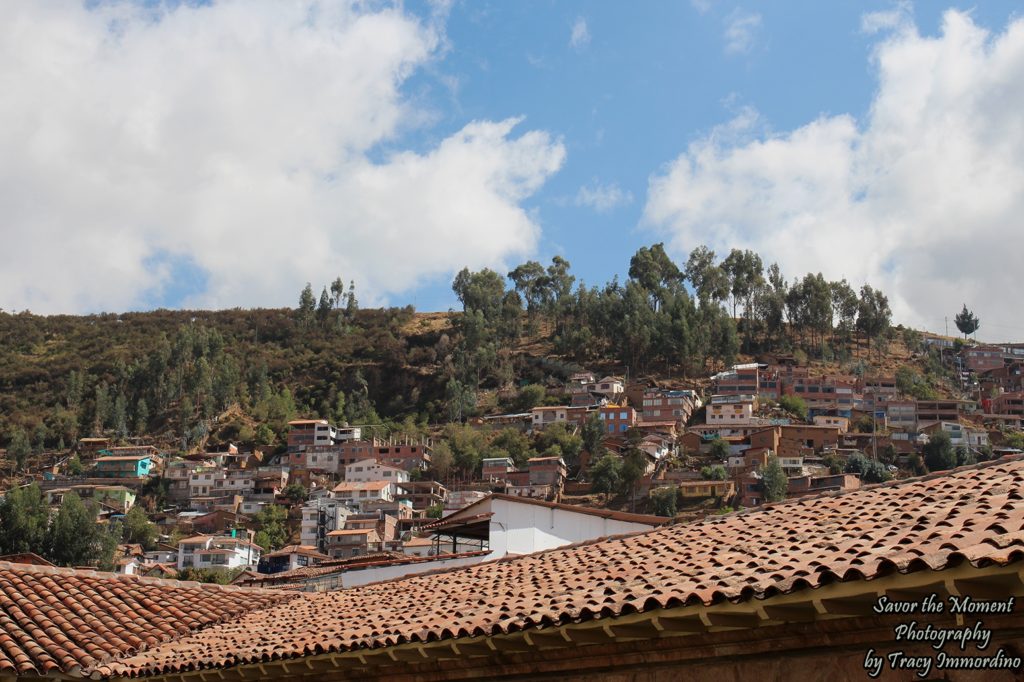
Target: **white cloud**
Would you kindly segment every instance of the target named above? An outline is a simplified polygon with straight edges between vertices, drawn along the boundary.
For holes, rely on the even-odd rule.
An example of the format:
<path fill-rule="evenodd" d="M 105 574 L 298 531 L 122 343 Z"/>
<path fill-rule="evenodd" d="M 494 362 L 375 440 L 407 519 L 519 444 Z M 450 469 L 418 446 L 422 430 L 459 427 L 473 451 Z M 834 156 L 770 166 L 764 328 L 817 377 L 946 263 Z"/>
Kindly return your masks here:
<path fill-rule="evenodd" d="M 719 130 L 694 143 L 662 172 L 651 178 L 644 220 L 667 234 L 679 256 L 703 242 L 723 251 L 733 247 L 757 249 L 769 262 L 778 261 L 790 276 L 818 270 L 833 278 L 845 276 L 854 284 L 869 282 L 887 291 L 897 320 L 939 331 L 944 316 L 954 314 L 965 301 L 979 314 L 988 338 L 1024 333 L 1014 313 L 1020 309 L 1020 256 L 1024 251 L 1024 130 L 1020 117 L 1024 100 L 1024 19 L 1013 20 L 1003 34 L 993 35 L 974 24 L 966 13 L 946 12 L 939 37 L 923 37 L 908 23 L 878 43 L 874 55 L 880 82 L 869 113 L 862 122 L 847 115 L 821 117 L 793 131 L 773 135 L 757 130 L 757 119 L 747 114 L 730 130 Z"/>
<path fill-rule="evenodd" d="M 569 45 L 574 49 L 581 50 L 589 45 L 591 38 L 586 20 L 582 16 L 576 18 L 571 30 Z"/>
<path fill-rule="evenodd" d="M 701 14 L 705 14 L 710 11 L 713 6 L 713 0 L 690 0 L 690 4 L 697 12 Z"/>
<path fill-rule="evenodd" d="M 737 7 L 725 19 L 725 29 L 724 33 L 725 45 L 725 53 L 730 54 L 741 54 L 749 52 L 753 47 L 756 39 L 756 35 L 761 25 L 762 18 L 759 13 L 747 11 Z"/>
<path fill-rule="evenodd" d="M 864 14 L 861 21 L 861 30 L 866 33 L 871 34 L 886 30 L 893 30 L 899 28 L 910 28 L 912 24 L 912 6 L 909 0 L 902 0 L 894 5 L 893 9 L 889 10 L 872 12 Z"/>
<path fill-rule="evenodd" d="M 633 200 L 632 192 L 624 191 L 615 183 L 603 185 L 595 181 L 594 183 L 580 187 L 575 198 L 575 204 L 579 206 L 587 206 L 599 212 L 607 212 L 617 207 L 630 204 Z"/>
<path fill-rule="evenodd" d="M 395 152 L 382 159 L 373 149 L 431 118 L 401 96 L 401 83 L 444 50 L 443 4 L 424 22 L 398 9 L 368 10 L 332 2 L 279 3 L 271 0 L 226 0 L 209 5 L 144 8 L 128 3 L 105 3 L 91 9 L 52 0 L 22 0 L 6 4 L 0 28 L 0 80 L 6 87 L 0 106 L 0 307 L 51 313 L 138 308 L 173 285 L 171 275 L 184 264 L 205 274 L 205 284 L 184 304 L 200 306 L 291 305 L 303 283 L 354 278 L 368 301 L 406 290 L 422 279 L 463 267 L 500 266 L 535 249 L 540 227 L 520 205 L 564 162 L 564 146 L 542 131 L 513 132 L 518 120 L 473 122 L 424 153 Z"/>

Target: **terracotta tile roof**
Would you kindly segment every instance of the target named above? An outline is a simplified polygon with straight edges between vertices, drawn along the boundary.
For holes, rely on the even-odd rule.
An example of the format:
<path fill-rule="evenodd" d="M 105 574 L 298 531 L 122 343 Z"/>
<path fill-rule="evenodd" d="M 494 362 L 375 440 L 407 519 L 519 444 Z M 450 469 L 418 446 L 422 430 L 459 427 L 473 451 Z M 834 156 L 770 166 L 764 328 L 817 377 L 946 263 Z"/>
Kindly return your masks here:
<path fill-rule="evenodd" d="M 215 586 L 22 564 L 0 563 L 0 673 L 45 674 L 58 671 L 72 673 L 93 668 L 99 663 L 171 641 L 198 629 L 238 617 L 245 612 L 266 608 L 291 598 L 291 594 Z"/>
<path fill-rule="evenodd" d="M 445 561 L 458 558 L 488 555 L 488 550 L 443 554 L 424 557 L 390 552 L 374 553 L 322 563 L 315 566 L 308 566 L 270 574 L 255 574 L 233 582 L 238 585 L 245 586 L 273 587 L 280 584 L 299 584 L 312 579 L 334 574 L 373 568 Z"/>
<path fill-rule="evenodd" d="M 328 556 L 318 551 L 315 546 L 305 545 L 289 545 L 264 555 L 264 558 L 274 558 L 284 556 L 289 556 L 293 554 L 310 557 L 324 559 L 329 559 Z"/>
<path fill-rule="evenodd" d="M 295 600 L 212 627 L 99 669 L 105 673 L 137 675 L 227 666 L 330 652 L 507 632 L 686 605 L 743 601 L 893 573 L 943 569 L 967 562 L 974 566 L 1001 565 L 1024 558 L 1024 459 L 1016 458 L 958 470 L 953 473 L 803 498 L 758 509 L 550 551 L 335 592 L 299 595 Z"/>
<path fill-rule="evenodd" d="M 38 554 L 30 552 L 8 554 L 0 556 L 0 562 L 16 563 L 21 564 L 31 564 L 43 566 L 53 566 L 55 565 Z"/>
<path fill-rule="evenodd" d="M 333 492 L 347 492 L 364 491 L 381 490 L 392 485 L 392 481 L 371 481 L 361 482 L 353 481 L 351 482 L 344 482 L 340 483 L 333 488 Z"/>
<path fill-rule="evenodd" d="M 426 537 L 414 537 L 402 543 L 403 547 L 411 547 L 430 546 L 434 543 L 433 539 Z"/>

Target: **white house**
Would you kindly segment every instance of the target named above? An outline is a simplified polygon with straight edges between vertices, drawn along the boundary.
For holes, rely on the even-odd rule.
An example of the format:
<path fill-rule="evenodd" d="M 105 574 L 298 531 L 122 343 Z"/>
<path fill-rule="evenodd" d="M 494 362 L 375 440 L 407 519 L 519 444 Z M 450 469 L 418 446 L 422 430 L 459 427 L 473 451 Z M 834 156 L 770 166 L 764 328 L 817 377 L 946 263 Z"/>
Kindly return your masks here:
<path fill-rule="evenodd" d="M 246 567 L 257 567 L 263 549 L 246 539 L 226 536 L 201 535 L 181 540 L 178 546 L 177 569 L 180 571 L 186 568 L 219 569 L 230 569 Z"/>
<path fill-rule="evenodd" d="M 638 447 L 656 460 L 660 460 L 672 454 L 674 447 L 674 443 L 669 439 L 656 435 L 652 434 L 644 437 L 642 441 Z"/>
<path fill-rule="evenodd" d="M 311 499 L 307 505 L 302 508 L 300 539 L 302 545 L 313 546 L 324 549 L 327 532 L 344 528 L 347 517 L 353 513 L 347 502 L 329 497 L 321 497 L 316 499 Z"/>
<path fill-rule="evenodd" d="M 247 469 L 228 470 L 215 489 L 217 494 L 227 495 L 242 494 L 250 493 L 254 491 L 256 482 L 255 477 L 255 471 Z"/>
<path fill-rule="evenodd" d="M 603 378 L 587 385 L 587 390 L 591 393 L 595 393 L 602 394 L 610 400 L 614 400 L 619 396 L 625 392 L 625 383 L 620 377 L 607 376 Z"/>
<path fill-rule="evenodd" d="M 390 502 L 395 500 L 396 484 L 390 481 L 344 481 L 333 488 L 334 497 L 353 507 L 360 507 L 363 502 L 381 500 Z"/>
<path fill-rule="evenodd" d="M 566 406 L 553 406 L 549 407 L 535 407 L 531 410 L 532 418 L 532 427 L 535 429 L 542 429 L 551 424 L 561 422 L 566 422 L 569 408 Z"/>
<path fill-rule="evenodd" d="M 365 459 L 344 466 L 344 479 L 348 482 L 360 482 L 383 481 L 398 483 L 409 482 L 411 478 L 410 473 L 402 469 L 382 464 L 374 459 Z"/>
<path fill-rule="evenodd" d="M 757 407 L 757 398 L 752 395 L 714 395 L 706 409 L 706 422 L 710 425 L 751 425 L 758 422 L 755 414 Z"/>
<path fill-rule="evenodd" d="M 215 489 L 221 488 L 225 478 L 225 474 L 222 468 L 214 466 L 203 466 L 195 468 L 190 474 L 189 479 L 189 498 L 203 497 L 207 497 L 215 494 Z"/>
<path fill-rule="evenodd" d="M 667 522 L 667 518 L 574 506 L 500 494 L 492 494 L 423 528 L 438 538 L 439 554 L 435 560 L 365 568 L 345 572 L 342 578 L 345 588 L 445 568 L 470 565 L 509 556 L 523 555 L 610 536 L 646 531 Z"/>
<path fill-rule="evenodd" d="M 783 456 L 779 458 L 779 463 L 785 472 L 787 476 L 799 476 L 804 474 L 804 458 L 801 456 Z"/>
<path fill-rule="evenodd" d="M 259 568 L 261 572 L 272 573 L 294 570 L 301 567 L 314 566 L 330 558 L 317 550 L 315 546 L 299 545 L 288 545 L 278 550 L 263 555 Z"/>

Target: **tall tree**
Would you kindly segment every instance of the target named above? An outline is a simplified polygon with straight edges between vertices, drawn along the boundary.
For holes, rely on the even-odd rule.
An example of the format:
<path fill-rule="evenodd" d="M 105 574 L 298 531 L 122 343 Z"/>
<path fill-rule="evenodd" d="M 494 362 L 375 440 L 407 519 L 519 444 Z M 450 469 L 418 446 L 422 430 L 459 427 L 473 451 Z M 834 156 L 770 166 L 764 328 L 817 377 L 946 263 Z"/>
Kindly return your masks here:
<path fill-rule="evenodd" d="M 155 524 L 149 521 L 148 516 L 140 506 L 133 506 L 125 516 L 122 526 L 122 534 L 123 542 L 129 544 L 139 544 L 147 551 L 154 548 L 159 534 Z"/>
<path fill-rule="evenodd" d="M 47 536 L 49 517 L 49 509 L 42 493 L 37 484 L 33 483 L 29 486 L 13 488 L 7 491 L 0 503 L 0 552 L 6 554 L 32 552 L 41 554 L 45 553 L 45 540 Z"/>
<path fill-rule="evenodd" d="M 508 278 L 512 280 L 516 291 L 520 294 L 526 305 L 527 311 L 531 318 L 543 309 L 548 291 L 548 277 L 544 267 L 537 261 L 527 261 L 508 273 Z"/>
<path fill-rule="evenodd" d="M 787 492 L 788 480 L 777 457 L 773 456 L 769 458 L 767 465 L 761 468 L 762 482 L 766 502 L 776 502 L 785 499 Z"/>
<path fill-rule="evenodd" d="M 32 450 L 28 438 L 22 429 L 16 428 L 10 435 L 7 451 L 8 459 L 12 461 L 16 472 L 23 469 L 28 458 Z"/>
<path fill-rule="evenodd" d="M 767 270 L 767 282 L 756 290 L 755 299 L 756 313 L 763 326 L 768 342 L 776 342 L 781 340 L 785 332 L 785 317 L 788 286 L 777 263 L 773 263 Z"/>
<path fill-rule="evenodd" d="M 318 304 L 315 313 L 317 321 L 321 327 L 326 327 L 328 321 L 332 310 L 331 300 L 326 287 L 324 287 L 320 296 Z"/>
<path fill-rule="evenodd" d="M 954 319 L 956 326 L 964 335 L 965 340 L 970 335 L 976 332 L 980 327 L 980 320 L 972 311 L 968 310 L 966 304 L 964 304 L 961 312 L 956 315 Z"/>
<path fill-rule="evenodd" d="M 751 297 L 756 289 L 763 280 L 763 264 L 759 255 L 749 250 L 732 249 L 729 255 L 723 260 L 721 267 L 728 277 L 732 299 L 732 316 L 737 318 L 737 304 L 742 301 L 744 308 L 744 317 L 748 317 Z"/>
<path fill-rule="evenodd" d="M 127 399 L 124 393 L 119 392 L 114 402 L 112 420 L 117 438 L 125 438 L 128 434 L 129 430 L 128 425 Z"/>
<path fill-rule="evenodd" d="M 254 518 L 259 529 L 255 535 L 253 542 L 267 552 L 278 549 L 287 543 L 289 536 L 287 525 L 287 511 L 279 505 L 271 504 L 263 508 Z"/>
<path fill-rule="evenodd" d="M 572 293 L 572 288 L 576 278 L 570 272 L 571 264 L 561 256 L 554 256 L 547 270 L 547 275 L 550 303 L 555 309 L 557 315 L 557 309 Z"/>
<path fill-rule="evenodd" d="M 300 326 L 306 327 L 311 326 L 315 315 L 316 300 L 310 283 L 307 283 L 300 294 L 298 307 L 296 312 L 296 316 Z"/>
<path fill-rule="evenodd" d="M 716 262 L 716 256 L 715 252 L 702 245 L 693 250 L 690 254 L 685 269 L 686 279 L 690 281 L 694 288 L 702 307 L 712 303 L 720 304 L 729 295 L 730 285 L 728 277 L 724 271 Z"/>
<path fill-rule="evenodd" d="M 142 435 L 146 433 L 148 429 L 149 416 L 149 410 L 146 402 L 144 398 L 140 397 L 136 403 L 135 414 L 135 433 L 138 435 Z"/>
<path fill-rule="evenodd" d="M 94 391 L 94 417 L 93 430 L 94 434 L 99 435 L 106 427 L 109 423 L 112 411 L 112 407 L 109 395 L 107 384 L 102 381 L 96 384 Z"/>
<path fill-rule="evenodd" d="M 957 465 L 957 454 L 953 447 L 949 434 L 942 430 L 940 430 L 929 436 L 929 442 L 924 445 L 922 449 L 925 464 L 931 472 L 951 469 Z"/>
<path fill-rule="evenodd" d="M 641 247 L 630 260 L 629 277 L 638 283 L 650 294 L 652 306 L 656 311 L 664 304 L 667 290 L 678 288 L 682 284 L 683 274 L 666 253 L 662 243 L 657 243 L 650 247 Z"/>
<path fill-rule="evenodd" d="M 96 522 L 96 512 L 93 506 L 85 504 L 73 491 L 64 495 L 62 502 L 52 522 L 49 535 L 49 556 L 54 563 L 63 566 L 73 566 L 94 565 L 103 559 L 105 547 L 104 536 L 105 530 L 100 528 Z"/>
<path fill-rule="evenodd" d="M 603 443 L 605 435 L 605 427 L 600 417 L 600 413 L 597 409 L 589 414 L 580 431 L 584 449 L 588 452 L 590 457 L 589 461 L 593 463 L 602 458 L 605 453 L 605 449 Z"/>
<path fill-rule="evenodd" d="M 348 324 L 353 324 L 355 321 L 355 316 L 359 309 L 359 306 L 355 291 L 355 287 L 354 280 L 350 280 L 348 292 L 346 296 L 345 317 Z"/>
<path fill-rule="evenodd" d="M 496 320 L 499 316 L 505 289 L 504 279 L 497 273 L 489 269 L 484 269 L 477 272 L 471 272 L 467 267 L 456 275 L 452 288 L 462 304 L 465 312 L 480 311 L 488 322 Z"/>
<path fill-rule="evenodd" d="M 889 329 L 891 320 L 891 312 L 887 297 L 879 290 L 875 290 L 869 285 L 864 285 L 861 289 L 858 307 L 858 316 L 856 324 L 858 329 L 863 332 L 870 342 L 879 338 Z"/>
<path fill-rule="evenodd" d="M 592 483 L 592 491 L 608 495 L 619 491 L 622 486 L 622 471 L 623 463 L 620 457 L 612 453 L 607 453 L 590 466 L 589 477 Z"/>
<path fill-rule="evenodd" d="M 832 304 L 834 314 L 838 319 L 836 325 L 844 339 L 848 341 L 853 333 L 859 306 L 857 294 L 844 278 L 840 281 L 831 283 Z"/>
<path fill-rule="evenodd" d="M 345 294 L 345 286 L 342 279 L 339 275 L 330 285 L 331 297 L 331 301 L 334 308 L 339 308 L 342 304 Z"/>

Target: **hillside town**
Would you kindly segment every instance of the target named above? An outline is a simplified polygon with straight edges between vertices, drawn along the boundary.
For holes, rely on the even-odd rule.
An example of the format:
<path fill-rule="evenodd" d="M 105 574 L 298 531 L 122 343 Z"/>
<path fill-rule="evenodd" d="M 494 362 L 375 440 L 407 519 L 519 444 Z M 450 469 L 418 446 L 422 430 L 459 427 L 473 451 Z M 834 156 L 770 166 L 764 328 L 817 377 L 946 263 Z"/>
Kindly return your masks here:
<path fill-rule="evenodd" d="M 546 390 L 541 402 L 526 412 L 491 414 L 470 421 L 469 428 L 484 432 L 511 430 L 530 440 L 554 434 L 582 445 L 568 456 L 555 447 L 527 458 L 483 456 L 471 476 L 440 476 L 434 451 L 448 448 L 443 430 L 434 437 L 387 439 L 367 435 L 361 426 L 337 425 L 320 418 L 291 420 L 284 447 L 244 449 L 232 444 L 218 452 L 170 452 L 151 444 L 126 444 L 106 435 L 81 438 L 72 453 L 52 452 L 40 457 L 48 462 L 21 483 L 20 490 L 37 488 L 52 516 L 70 495 L 87 502 L 98 528 L 119 528 L 131 514 L 140 537 L 124 536 L 98 564 L 120 574 L 328 592 L 441 569 L 472 565 L 792 499 L 855 490 L 867 485 L 1022 453 L 1024 345 L 978 346 L 937 337 L 923 339 L 956 372 L 962 397 L 920 399 L 908 394 L 905 375 L 842 375 L 818 373 L 791 355 L 772 355 L 734 366 L 684 387 L 578 372 Z M 50 564 L 37 552 L 25 551 L 0 560 Z"/>
<path fill-rule="evenodd" d="M 316 0 L 4 0 L 0 37 L 0 682 L 445 682 L 449 680 L 607 682 L 1023 682 L 1024 672 L 1024 347 L 1019 271 L 1024 244 L 1024 16 L 1021 0 L 852 2 Z"/>

